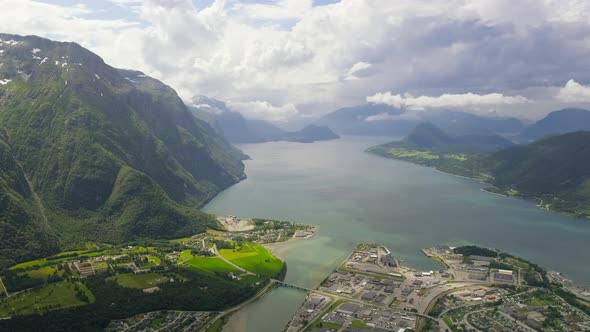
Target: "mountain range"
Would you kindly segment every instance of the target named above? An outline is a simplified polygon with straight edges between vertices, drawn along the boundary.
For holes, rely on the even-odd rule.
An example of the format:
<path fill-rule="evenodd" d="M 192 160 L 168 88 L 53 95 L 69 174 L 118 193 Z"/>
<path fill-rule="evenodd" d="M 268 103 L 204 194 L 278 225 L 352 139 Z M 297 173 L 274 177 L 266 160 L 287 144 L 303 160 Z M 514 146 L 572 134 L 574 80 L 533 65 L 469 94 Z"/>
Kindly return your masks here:
<path fill-rule="evenodd" d="M 453 135 L 446 132 L 431 123 L 427 122 L 416 126 L 413 131 L 402 140 L 399 145 L 409 148 L 418 149 L 427 149 L 449 153 L 457 152 L 462 153 L 481 153 L 496 150 L 513 145 L 511 141 L 498 135 L 486 133 L 459 135 Z"/>
<path fill-rule="evenodd" d="M 306 143 L 310 143 L 316 141 L 337 139 L 340 137 L 326 126 L 319 126 L 311 124 L 300 130 L 291 132 L 284 130 L 265 120 L 247 119 L 240 113 L 229 109 L 224 102 L 211 98 L 203 96 L 198 96 L 192 100 L 190 107 L 195 117 L 206 121 L 221 132 L 229 142 L 236 143 L 259 143 L 273 141 L 286 141 Z"/>
<path fill-rule="evenodd" d="M 571 132 L 582 131 L 590 131 L 590 111 L 579 109 L 568 108 L 552 112 L 542 119 L 524 129 L 520 135 L 523 140 L 529 141 L 541 138 L 546 136 L 557 135 Z"/>
<path fill-rule="evenodd" d="M 551 135 L 528 144 L 516 145 L 502 137 L 495 135 L 469 135 L 457 136 L 451 135 L 430 123 L 424 123 L 419 125 L 401 141 L 396 141 L 369 148 L 368 152 L 390 158 L 403 160 L 432 167 L 448 173 L 480 179 L 494 186 L 487 190 L 511 196 L 517 196 L 537 199 L 540 206 L 549 209 L 579 216 L 590 216 L 590 167 L 590 131 L 580 131 L 559 135 Z"/>
<path fill-rule="evenodd" d="M 457 135 L 485 133 L 519 133 L 524 127 L 523 123 L 515 118 L 502 118 L 486 117 L 458 111 L 410 111 L 381 104 L 365 104 L 352 107 L 342 108 L 328 114 L 317 120 L 314 124 L 329 126 L 337 133 L 343 135 L 406 136 L 419 124 L 423 122 L 429 122 L 446 131 Z"/>
<path fill-rule="evenodd" d="M 208 227 L 218 227 L 213 217 L 197 209 L 225 188 L 245 178 L 243 160 L 246 156 L 227 142 L 210 124 L 194 117 L 172 88 L 140 72 L 113 68 L 96 55 L 75 43 L 56 42 L 37 37 L 0 34 L 0 164 L 0 197 L 2 209 L 0 215 L 0 268 L 16 261 L 45 255 L 56 250 L 78 246 L 88 240 L 113 243 L 146 237 L 179 237 L 194 234 Z"/>

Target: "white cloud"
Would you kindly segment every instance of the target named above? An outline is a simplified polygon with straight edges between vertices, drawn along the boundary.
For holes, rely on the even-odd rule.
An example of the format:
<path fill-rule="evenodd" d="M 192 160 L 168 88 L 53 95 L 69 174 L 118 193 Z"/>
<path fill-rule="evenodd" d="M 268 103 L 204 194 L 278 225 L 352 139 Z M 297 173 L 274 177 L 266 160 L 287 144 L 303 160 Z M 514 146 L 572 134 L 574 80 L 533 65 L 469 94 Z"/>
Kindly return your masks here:
<path fill-rule="evenodd" d="M 230 109 L 242 113 L 245 117 L 253 119 L 264 119 L 276 122 L 284 122 L 300 114 L 295 105 L 291 104 L 287 104 L 280 106 L 275 106 L 266 101 L 254 101 L 252 102 L 228 102 L 227 105 Z"/>
<path fill-rule="evenodd" d="M 366 101 L 377 104 L 385 104 L 399 108 L 407 108 L 413 110 L 423 110 L 429 108 L 461 108 L 506 105 L 523 104 L 530 101 L 522 96 L 506 96 L 502 94 L 496 93 L 481 95 L 472 93 L 458 94 L 444 94 L 438 97 L 424 96 L 414 97 L 408 94 L 402 95 L 398 94 L 394 95 L 389 91 L 384 93 L 377 93 L 371 96 L 366 96 Z"/>
<path fill-rule="evenodd" d="M 566 0 L 490 0 L 472 1 L 458 0 L 438 1 L 416 0 L 379 1 L 369 0 L 345 0 L 325 6 L 313 6 L 313 0 L 282 0 L 270 1 L 214 0 L 207 8 L 196 7 L 191 0 L 108 0 L 117 11 L 112 17 L 94 2 L 72 6 L 45 3 L 31 0 L 0 0 L 2 32 L 40 35 L 54 39 L 75 41 L 97 53 L 111 65 L 140 70 L 169 84 L 186 100 L 201 94 L 222 99 L 243 102 L 269 101 L 272 105 L 295 105 L 300 114 L 324 113 L 339 107 L 360 103 L 376 90 L 412 91 L 418 95 L 434 95 L 449 90 L 467 100 L 470 92 L 481 97 L 488 91 L 501 91 L 504 102 L 528 87 L 554 86 L 572 77 L 590 82 L 590 72 L 585 70 L 590 64 L 590 1 Z M 425 97 L 412 102 L 418 107 L 436 102 Z M 130 13 L 122 19 L 121 12 L 126 10 Z M 487 99 L 475 97 L 481 105 Z M 444 103 L 442 97 L 436 97 L 438 103 Z M 446 99 L 457 99 L 451 95 Z"/>
<path fill-rule="evenodd" d="M 304 15 L 312 8 L 312 0 L 280 0 L 275 3 L 242 3 L 238 2 L 233 6 L 231 10 L 237 12 L 241 16 L 248 19 L 267 20 L 280 20 L 301 18 Z"/>
<path fill-rule="evenodd" d="M 370 70 L 372 66 L 370 63 L 364 62 L 361 61 L 354 64 L 349 70 L 345 79 L 349 80 L 352 79 L 356 79 L 360 77 L 364 76 L 370 73 Z"/>
<path fill-rule="evenodd" d="M 419 116 L 414 112 L 406 112 L 399 114 L 393 114 L 385 112 L 369 116 L 364 119 L 364 121 L 368 122 L 379 121 L 389 121 L 410 120 L 419 120 Z"/>
<path fill-rule="evenodd" d="M 570 79 L 563 88 L 559 90 L 556 96 L 558 100 L 569 103 L 574 103 L 578 102 L 583 103 L 590 103 L 590 86 L 585 86 L 578 83 L 572 79 Z"/>

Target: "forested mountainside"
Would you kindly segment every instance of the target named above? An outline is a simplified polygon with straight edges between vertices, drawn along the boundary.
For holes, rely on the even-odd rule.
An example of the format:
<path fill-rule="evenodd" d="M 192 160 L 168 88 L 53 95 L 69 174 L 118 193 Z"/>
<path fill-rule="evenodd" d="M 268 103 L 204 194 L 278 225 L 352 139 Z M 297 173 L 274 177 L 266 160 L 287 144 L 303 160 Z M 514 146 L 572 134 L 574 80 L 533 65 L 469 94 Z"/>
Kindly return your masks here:
<path fill-rule="evenodd" d="M 488 190 L 506 195 L 535 198 L 542 207 L 579 216 L 590 216 L 590 136 L 590 132 L 582 131 L 547 137 L 529 144 L 513 145 L 502 137 L 494 136 L 485 136 L 475 137 L 471 135 L 457 137 L 449 135 L 431 124 L 421 124 L 403 140 L 372 147 L 368 151 L 385 157 L 408 161 L 432 167 L 448 173 L 480 179 L 494 185 Z"/>
<path fill-rule="evenodd" d="M 194 118 L 172 88 L 137 71 L 120 70 L 105 64 L 101 58 L 77 44 L 57 42 L 37 37 L 0 34 L 0 150 L 2 163 L 1 180 L 2 209 L 0 215 L 3 229 L 0 246 L 9 259 L 20 259 L 30 254 L 33 243 L 44 250 L 78 244 L 87 240 L 117 242 L 144 237 L 178 237 L 201 231 L 208 226 L 217 226 L 214 218 L 196 209 L 225 188 L 244 178 L 243 154 L 232 146 L 207 123 Z M 24 233 L 24 240 L 7 239 L 8 230 Z"/>

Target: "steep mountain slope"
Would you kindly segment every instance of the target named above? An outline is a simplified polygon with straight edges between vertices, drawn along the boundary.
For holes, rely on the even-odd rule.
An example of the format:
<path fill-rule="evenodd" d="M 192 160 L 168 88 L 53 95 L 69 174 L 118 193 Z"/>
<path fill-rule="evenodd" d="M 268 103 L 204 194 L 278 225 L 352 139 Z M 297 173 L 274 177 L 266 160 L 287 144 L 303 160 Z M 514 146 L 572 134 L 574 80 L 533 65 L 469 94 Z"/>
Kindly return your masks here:
<path fill-rule="evenodd" d="M 58 239 L 48 224 L 44 215 L 43 207 L 39 205 L 17 161 L 13 158 L 11 149 L 8 143 L 9 140 L 5 132 L 0 132 L 0 245 L 0 268 L 9 266 L 20 260 L 24 260 L 41 255 L 46 255 L 57 249 Z"/>
<path fill-rule="evenodd" d="M 63 246 L 88 240 L 115 242 L 147 236 L 164 237 L 181 236 L 201 231 L 207 226 L 216 226 L 213 218 L 193 208 L 205 203 L 221 190 L 244 178 L 242 154 L 230 145 L 208 124 L 194 118 L 172 88 L 139 72 L 118 70 L 105 64 L 101 58 L 74 43 L 60 43 L 32 36 L 25 37 L 0 34 L 0 81 L 0 127 L 10 139 L 10 156 L 18 161 L 44 205 L 50 226 L 59 234 Z"/>
<path fill-rule="evenodd" d="M 590 212 L 590 152 L 590 132 L 581 131 L 542 139 L 528 145 L 512 147 L 495 153 L 484 159 L 482 167 L 494 176 L 492 183 L 503 191 L 514 190 L 520 195 L 527 197 L 538 197 L 543 199 L 543 205 L 549 208 L 574 214 L 589 216 Z"/>
<path fill-rule="evenodd" d="M 535 140 L 546 136 L 586 130 L 590 130 L 590 111 L 572 108 L 552 112 L 542 119 L 525 129 L 521 134 L 522 137 L 527 140 Z"/>

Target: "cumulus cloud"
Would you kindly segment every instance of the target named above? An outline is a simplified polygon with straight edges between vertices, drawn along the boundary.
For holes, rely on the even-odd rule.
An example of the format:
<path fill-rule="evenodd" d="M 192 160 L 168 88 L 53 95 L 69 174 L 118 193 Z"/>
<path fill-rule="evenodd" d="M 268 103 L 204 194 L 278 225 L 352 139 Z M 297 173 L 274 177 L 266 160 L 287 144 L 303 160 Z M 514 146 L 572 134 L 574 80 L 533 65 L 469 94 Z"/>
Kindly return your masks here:
<path fill-rule="evenodd" d="M 439 1 L 417 0 L 380 1 L 362 0 L 343 0 L 329 5 L 315 6 L 313 0 L 278 0 L 272 1 L 214 0 L 198 6 L 189 0 L 98 0 L 72 6 L 28 0 L 0 0 L 2 32 L 39 35 L 54 39 L 75 41 L 97 53 L 114 66 L 141 70 L 172 85 L 186 101 L 196 94 L 244 103 L 268 100 L 271 105 L 291 105 L 302 114 L 322 114 L 337 108 L 360 103 L 376 91 L 408 91 L 425 96 L 449 92 L 449 97 L 413 101 L 414 97 L 399 96 L 398 102 L 414 103 L 416 109 L 438 103 L 458 104 L 446 100 L 461 95 L 463 100 L 479 99 L 478 103 L 499 99 L 498 108 L 520 100 L 509 97 L 529 88 L 560 85 L 573 77 L 579 82 L 590 82 L 590 50 L 587 37 L 590 33 L 590 1 L 566 0 L 487 0 L 473 1 L 457 0 Z M 502 91 L 499 96 L 489 95 L 491 91 Z"/>
<path fill-rule="evenodd" d="M 564 102 L 573 103 L 579 102 L 580 103 L 590 103 L 590 86 L 585 86 L 578 83 L 572 79 L 570 79 L 563 88 L 560 89 L 557 94 L 557 99 Z"/>
<path fill-rule="evenodd" d="M 241 112 L 246 118 L 257 119 L 263 119 L 278 122 L 284 122 L 300 114 L 295 105 L 291 104 L 287 104 L 279 106 L 276 106 L 266 101 L 254 101 L 252 102 L 228 102 L 227 105 L 231 110 Z"/>
<path fill-rule="evenodd" d="M 423 110 L 429 108 L 461 108 L 506 105 L 523 104 L 530 101 L 522 96 L 508 96 L 498 93 L 493 93 L 482 95 L 472 93 L 458 94 L 444 94 L 438 97 L 426 96 L 421 96 L 415 97 L 409 94 L 402 95 L 389 92 L 377 93 L 371 96 L 367 96 L 366 101 L 371 103 L 380 104 L 385 104 L 399 108 L 407 108 L 413 110 Z"/>

